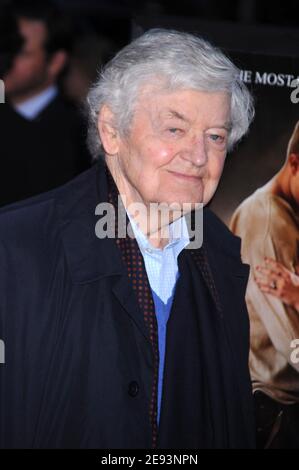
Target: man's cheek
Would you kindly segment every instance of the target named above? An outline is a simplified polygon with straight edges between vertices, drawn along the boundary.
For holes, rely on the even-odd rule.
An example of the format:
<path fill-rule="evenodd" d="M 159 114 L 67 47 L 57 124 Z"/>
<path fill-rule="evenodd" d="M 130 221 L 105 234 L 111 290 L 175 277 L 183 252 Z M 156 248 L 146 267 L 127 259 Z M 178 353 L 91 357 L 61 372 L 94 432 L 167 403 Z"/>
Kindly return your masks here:
<path fill-rule="evenodd" d="M 162 166 L 169 163 L 172 159 L 172 157 L 174 154 L 174 150 L 172 147 L 164 146 L 162 147 L 158 146 L 156 147 L 152 147 L 149 152 L 149 153 L 152 157 L 152 161 L 158 166 Z"/>

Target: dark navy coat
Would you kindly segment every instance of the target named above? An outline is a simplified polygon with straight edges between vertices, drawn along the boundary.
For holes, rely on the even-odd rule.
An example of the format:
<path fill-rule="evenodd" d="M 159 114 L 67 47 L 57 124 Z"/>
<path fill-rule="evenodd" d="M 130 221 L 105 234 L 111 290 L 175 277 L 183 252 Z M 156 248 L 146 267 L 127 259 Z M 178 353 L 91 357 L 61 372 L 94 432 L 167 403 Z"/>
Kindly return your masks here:
<path fill-rule="evenodd" d="M 148 412 L 153 374 L 153 357 L 148 333 L 114 239 L 100 239 L 95 236 L 96 206 L 100 201 L 107 201 L 107 188 L 102 165 L 98 163 L 69 183 L 47 193 L 3 208 L 0 213 L 0 338 L 5 342 L 5 364 L 0 364 L 0 448 L 151 448 L 151 431 Z M 193 331 L 192 321 L 200 325 L 197 346 L 182 335 L 170 337 L 167 345 L 163 402 L 158 443 L 161 448 L 205 447 L 254 448 L 254 429 L 251 387 L 248 369 L 249 323 L 244 299 L 249 269 L 240 259 L 240 242 L 209 209 L 204 209 L 204 241 L 219 297 L 221 312 L 214 305 L 207 288 L 197 281 L 196 269 L 188 253 L 179 257 L 181 279 L 171 317 L 174 331 L 184 330 L 184 312 L 191 312 L 189 327 Z M 188 363 L 180 364 L 180 352 L 185 348 L 189 353 Z M 199 361 L 203 372 L 197 373 Z"/>

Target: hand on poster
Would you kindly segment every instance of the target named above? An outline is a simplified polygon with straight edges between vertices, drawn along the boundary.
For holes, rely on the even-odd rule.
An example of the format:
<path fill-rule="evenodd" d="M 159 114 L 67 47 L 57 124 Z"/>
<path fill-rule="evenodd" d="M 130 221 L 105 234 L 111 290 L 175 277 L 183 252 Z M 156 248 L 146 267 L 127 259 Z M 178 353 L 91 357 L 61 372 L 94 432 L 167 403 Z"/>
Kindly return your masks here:
<path fill-rule="evenodd" d="M 287 269 L 280 263 L 273 259 L 265 257 L 265 265 L 259 265 L 256 267 L 255 280 L 258 286 L 263 292 L 268 293 L 282 300 L 286 304 L 294 308 L 299 312 L 299 277 L 297 269 L 296 270 L 297 274 Z"/>

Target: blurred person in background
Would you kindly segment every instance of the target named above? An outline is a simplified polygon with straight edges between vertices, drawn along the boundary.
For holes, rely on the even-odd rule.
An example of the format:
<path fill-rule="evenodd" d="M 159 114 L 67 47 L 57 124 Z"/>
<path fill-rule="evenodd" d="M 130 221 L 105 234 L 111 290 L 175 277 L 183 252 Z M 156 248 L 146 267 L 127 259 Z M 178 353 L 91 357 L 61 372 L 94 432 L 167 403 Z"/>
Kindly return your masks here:
<path fill-rule="evenodd" d="M 12 10 L 24 43 L 4 76 L 6 103 L 0 107 L 1 168 L 0 175 L 0 205 L 2 205 L 32 196 L 38 193 L 46 191 L 66 182 L 89 166 L 90 160 L 85 144 L 84 126 L 77 110 L 62 97 L 58 87 L 58 80 L 67 65 L 72 43 L 71 25 L 67 18 L 49 2 L 32 2 L 24 1 L 12 3 Z"/>

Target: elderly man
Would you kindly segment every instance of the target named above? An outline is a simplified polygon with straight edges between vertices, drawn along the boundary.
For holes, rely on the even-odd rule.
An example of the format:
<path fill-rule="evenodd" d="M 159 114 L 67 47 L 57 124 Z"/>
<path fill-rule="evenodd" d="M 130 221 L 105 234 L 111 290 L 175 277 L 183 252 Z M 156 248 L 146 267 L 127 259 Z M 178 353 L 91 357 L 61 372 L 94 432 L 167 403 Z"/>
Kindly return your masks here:
<path fill-rule="evenodd" d="M 0 366 L 1 380 L 1 447 L 160 448 L 251 448 L 255 445 L 251 386 L 248 368 L 249 333 L 248 317 L 244 298 L 249 269 L 240 260 L 240 242 L 208 209 L 204 209 L 203 225 L 196 222 L 199 204 L 207 205 L 217 188 L 227 151 L 247 131 L 253 112 L 250 94 L 240 80 L 238 70 L 222 53 L 203 40 L 192 35 L 166 30 L 152 30 L 120 51 L 106 66 L 88 96 L 90 121 L 89 144 L 95 157 L 103 155 L 95 166 L 68 184 L 50 192 L 3 209 L 0 217 L 1 235 L 0 255 L 1 317 L 0 337 L 5 342 L 5 364 Z M 115 213 L 104 220 L 116 230 L 105 236 L 102 206 L 115 209 Z M 203 244 L 194 245 L 188 217 L 191 213 L 195 235 L 203 231 Z M 167 209 L 167 215 L 159 213 L 160 205 Z M 124 226 L 131 230 L 122 234 Z"/>

